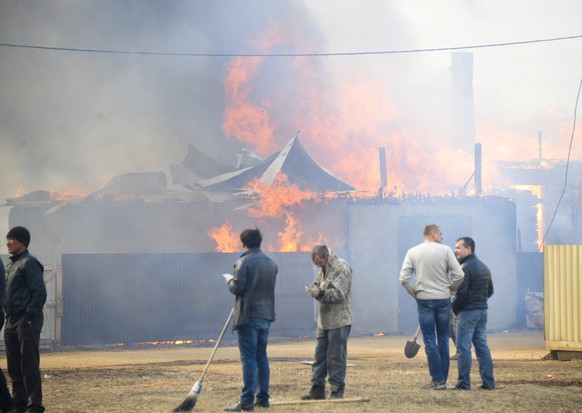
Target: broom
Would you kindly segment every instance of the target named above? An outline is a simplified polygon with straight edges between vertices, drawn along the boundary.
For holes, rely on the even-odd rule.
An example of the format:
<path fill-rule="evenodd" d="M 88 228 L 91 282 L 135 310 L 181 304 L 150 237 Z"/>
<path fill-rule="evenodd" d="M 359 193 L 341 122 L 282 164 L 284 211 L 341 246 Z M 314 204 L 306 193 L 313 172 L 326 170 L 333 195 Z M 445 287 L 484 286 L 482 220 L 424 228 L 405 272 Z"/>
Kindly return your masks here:
<path fill-rule="evenodd" d="M 233 316 L 234 310 L 234 306 L 229 315 L 210 356 L 199 379 L 194 385 L 190 391 L 187 396 L 181 404 L 172 411 L 175 412 L 184 412 L 191 411 L 194 407 L 201 392 L 202 388 L 202 383 L 206 374 L 210 364 L 224 336 L 230 322 Z"/>

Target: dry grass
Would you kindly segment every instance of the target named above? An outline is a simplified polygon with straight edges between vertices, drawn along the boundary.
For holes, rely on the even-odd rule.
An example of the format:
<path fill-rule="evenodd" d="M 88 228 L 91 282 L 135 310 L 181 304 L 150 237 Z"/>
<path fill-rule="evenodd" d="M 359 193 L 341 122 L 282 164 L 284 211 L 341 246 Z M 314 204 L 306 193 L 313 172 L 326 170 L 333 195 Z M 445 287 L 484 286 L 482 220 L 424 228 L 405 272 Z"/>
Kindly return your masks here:
<path fill-rule="evenodd" d="M 424 390 L 420 388 L 429 381 L 425 355 L 422 349 L 416 358 L 409 360 L 403 356 L 403 347 L 409 337 L 360 337 L 351 339 L 349 345 L 349 365 L 345 397 L 370 398 L 370 402 L 346 404 L 327 404 L 271 406 L 270 412 L 466 412 L 569 412 L 582 411 L 582 361 L 557 361 L 541 360 L 547 352 L 541 331 L 491 334 L 489 341 L 493 356 L 498 389 L 494 391 L 473 390 L 469 392 Z M 79 412 L 169 412 L 182 401 L 198 378 L 210 353 L 211 348 L 177 347 L 138 350 L 68 351 L 41 354 L 45 405 L 50 413 Z M 310 387 L 310 366 L 301 362 L 311 359 L 315 341 L 306 341 L 271 343 L 269 349 L 272 370 L 271 391 L 273 402 L 298 400 Z M 216 412 L 237 402 L 241 386 L 241 370 L 236 346 L 220 348 L 205 379 L 203 389 L 193 411 Z M 454 384 L 456 376 L 456 362 L 451 362 L 450 383 Z M 479 381 L 476 362 L 471 373 L 475 388 Z"/>

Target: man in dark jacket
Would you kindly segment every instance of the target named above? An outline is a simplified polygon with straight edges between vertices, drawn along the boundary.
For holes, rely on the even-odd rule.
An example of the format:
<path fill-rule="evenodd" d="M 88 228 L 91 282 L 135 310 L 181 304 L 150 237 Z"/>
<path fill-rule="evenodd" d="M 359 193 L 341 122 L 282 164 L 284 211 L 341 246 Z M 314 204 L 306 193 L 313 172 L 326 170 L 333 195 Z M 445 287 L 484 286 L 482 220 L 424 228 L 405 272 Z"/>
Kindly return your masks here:
<path fill-rule="evenodd" d="M 7 235 L 7 250 L 11 254 L 10 261 L 6 268 L 6 300 L 4 308 L 6 315 L 6 322 L 4 336 L 9 376 L 12 380 L 13 394 L 18 412 L 43 412 L 40 367 L 40 355 L 39 351 L 40 337 L 43 324 L 43 309 L 47 295 L 43 275 L 44 269 L 41 263 L 27 251 L 30 241 L 30 233 L 26 228 L 19 226 L 11 229 Z"/>
<path fill-rule="evenodd" d="M 7 384 L 5 376 L 1 368 L 0 371 L 0 412 L 9 412 L 15 409 L 15 403 L 10 394 Z M 5 319 L 4 312 L 5 301 L 6 295 L 6 284 L 4 264 L 0 258 L 0 329 L 3 327 Z"/>
<path fill-rule="evenodd" d="M 493 294 L 494 290 L 490 270 L 475 254 L 475 243 L 473 239 L 468 237 L 462 237 L 456 241 L 455 253 L 463 270 L 465 276 L 453 302 L 453 310 L 457 317 L 457 326 L 456 330 L 458 355 L 458 381 L 455 388 L 459 390 L 471 390 L 470 373 L 472 361 L 471 348 L 471 342 L 474 346 L 479 366 L 479 370 L 482 381 L 481 388 L 487 390 L 495 389 L 495 382 L 491 355 L 487 342 L 487 318 L 488 300 Z"/>
<path fill-rule="evenodd" d="M 274 307 L 275 303 L 274 291 L 278 269 L 274 261 L 263 253 L 260 249 L 262 236 L 258 229 L 246 229 L 239 236 L 245 251 L 236 262 L 234 269 L 233 277 L 227 280 L 227 285 L 230 292 L 236 296 L 235 309 L 233 316 L 233 327 L 237 334 L 243 373 L 243 387 L 239 403 L 232 407 L 226 407 L 224 411 L 252 411 L 254 406 L 269 407 L 269 393 L 270 371 L 267 348 L 270 325 L 275 319 Z"/>

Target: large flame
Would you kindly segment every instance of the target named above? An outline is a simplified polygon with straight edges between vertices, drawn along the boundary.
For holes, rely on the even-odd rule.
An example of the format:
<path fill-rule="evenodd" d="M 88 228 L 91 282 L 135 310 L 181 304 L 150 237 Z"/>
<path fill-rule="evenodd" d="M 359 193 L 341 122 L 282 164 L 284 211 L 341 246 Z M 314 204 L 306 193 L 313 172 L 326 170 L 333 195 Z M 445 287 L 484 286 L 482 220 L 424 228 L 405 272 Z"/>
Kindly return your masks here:
<path fill-rule="evenodd" d="M 223 128 L 226 134 L 252 146 L 257 153 L 267 156 L 282 146 L 289 137 L 289 133 L 281 133 L 282 127 L 300 129 L 305 136 L 304 145 L 315 161 L 360 190 L 377 191 L 380 185 L 378 149 L 386 146 L 388 161 L 388 185 L 396 191 L 430 192 L 444 192 L 444 186 L 452 182 L 461 185 L 472 170 L 471 156 L 460 154 L 441 143 L 442 139 L 430 129 L 420 127 L 405 129 L 397 125 L 403 122 L 389 92 L 378 85 L 386 80 L 368 73 L 354 71 L 350 76 L 331 80 L 323 71 L 321 60 L 302 57 L 274 61 L 261 58 L 233 58 L 227 67 L 228 72 L 225 82 L 227 106 L 225 110 Z M 270 25 L 258 46 L 264 53 L 276 46 L 298 44 L 297 32 L 275 32 L 278 26 Z M 283 71 L 280 83 L 277 80 L 278 71 Z"/>
<path fill-rule="evenodd" d="M 318 196 L 315 192 L 303 191 L 296 185 L 292 184 L 288 184 L 288 179 L 284 174 L 280 173 L 270 185 L 258 180 L 254 180 L 248 185 L 247 189 L 252 189 L 252 192 L 258 196 L 257 201 L 248 211 L 249 216 L 260 218 L 264 217 L 275 218 L 285 218 L 285 227 L 283 231 L 278 232 L 279 240 L 277 251 L 287 252 L 298 251 L 306 251 L 310 249 L 312 243 L 302 240 L 304 232 L 301 223 L 295 218 L 295 211 L 302 206 L 304 202 L 316 199 Z"/>
<path fill-rule="evenodd" d="M 279 173 L 272 184 L 267 184 L 258 179 L 251 181 L 245 188 L 253 205 L 246 209 L 248 216 L 263 220 L 265 219 L 284 220 L 285 224 L 284 229 L 277 233 L 278 239 L 276 244 L 268 243 L 263 248 L 268 251 L 292 252 L 299 251 L 309 251 L 314 244 L 326 243 L 323 234 L 318 234 L 310 238 L 305 237 L 303 227 L 296 217 L 297 211 L 308 201 L 312 201 L 325 198 L 314 192 L 301 190 L 297 185 L 289 184 L 286 175 Z M 210 228 L 209 236 L 217 243 L 216 252 L 234 252 L 240 250 L 240 243 L 237 230 L 236 232 L 230 223 L 226 223 L 219 227 Z"/>
<path fill-rule="evenodd" d="M 325 64 L 330 61 L 311 57 L 288 57 L 283 59 L 249 58 L 233 58 L 226 67 L 228 72 L 225 82 L 226 102 L 223 128 L 228 137 L 233 137 L 263 156 L 268 156 L 283 146 L 292 132 L 301 130 L 303 144 L 315 161 L 358 189 L 359 194 L 403 197 L 407 194 L 449 195 L 463 189 L 474 170 L 473 154 L 455 147 L 450 137 L 439 135 L 437 131 L 442 129 L 423 121 L 421 113 L 411 118 L 402 112 L 386 84 L 389 73 L 373 74 L 355 65 L 356 69 Z M 482 162 L 483 193 L 500 184 L 502 178 L 493 160 L 526 161 L 543 157 L 563 160 L 566 156 L 572 127 L 568 114 L 560 108 L 546 107 L 536 117 L 536 127 L 542 127 L 552 144 L 543 144 L 543 154 L 537 140 L 537 129 L 509 124 L 492 123 L 488 118 L 477 123 L 475 140 L 485 145 Z M 285 230 L 280 233 L 280 250 L 285 251 L 302 248 L 306 244 L 302 224 L 296 221 L 294 212 L 303 201 L 324 199 L 325 194 L 301 194 L 281 181 L 269 188 L 263 188 L 260 183 L 253 183 L 254 192 L 261 194 L 249 214 L 256 217 L 275 217 L 285 221 Z M 262 53 L 280 52 L 282 48 L 308 50 L 322 46 L 309 43 L 315 37 L 300 38 L 302 31 L 289 29 L 298 25 L 289 18 L 278 23 L 271 22 L 253 45 Z M 378 151 L 380 147 L 386 148 L 387 186 L 381 189 Z M 578 130 L 572 150 L 573 157 L 582 157 L 582 130 Z M 543 211 L 540 204 L 538 210 L 538 235 L 543 227 Z M 474 189 L 468 188 L 465 194 L 474 195 Z"/>

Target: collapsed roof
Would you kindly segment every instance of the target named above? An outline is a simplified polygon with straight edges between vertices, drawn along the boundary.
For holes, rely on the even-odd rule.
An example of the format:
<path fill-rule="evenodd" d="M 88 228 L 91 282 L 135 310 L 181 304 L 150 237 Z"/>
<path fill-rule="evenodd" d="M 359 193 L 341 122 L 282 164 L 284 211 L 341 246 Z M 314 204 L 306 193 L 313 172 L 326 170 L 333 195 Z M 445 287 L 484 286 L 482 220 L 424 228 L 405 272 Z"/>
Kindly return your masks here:
<path fill-rule="evenodd" d="M 213 202 L 233 200 L 252 193 L 251 183 L 258 181 L 264 185 L 271 185 L 280 177 L 285 176 L 287 185 L 294 185 L 302 191 L 321 193 L 354 192 L 355 188 L 320 166 L 309 156 L 296 134 L 281 151 L 275 153 L 263 160 L 255 153 L 243 149 L 237 157 L 237 168 L 216 162 L 191 144 L 187 155 L 181 165 L 171 164 L 170 169 L 173 183 L 182 186 L 190 191 L 168 191 L 165 174 L 160 171 L 127 173 L 114 177 L 102 188 L 86 196 L 74 199 L 65 199 L 58 193 L 46 191 L 37 191 L 15 198 L 7 199 L 6 205 L 11 206 L 30 204 L 38 205 L 43 203 L 60 206 L 73 203 L 87 203 L 136 200 L 147 202 L 161 202 L 175 200 L 184 202 L 207 199 Z M 54 208 L 49 211 L 54 212 Z"/>
<path fill-rule="evenodd" d="M 188 188 L 201 190 L 211 201 L 218 202 L 233 198 L 244 192 L 248 192 L 250 183 L 257 180 L 266 185 L 272 185 L 279 176 L 284 175 L 288 184 L 297 186 L 301 190 L 321 193 L 338 192 L 353 192 L 355 188 L 325 169 L 316 164 L 303 147 L 297 135 L 295 135 L 280 152 L 275 153 L 253 166 L 239 168 L 239 169 L 196 181 L 192 178 L 197 174 L 191 168 L 189 163 L 184 162 L 183 166 L 191 171 L 190 180 L 184 180 L 184 173 L 176 168 L 172 169 L 173 183 L 180 183 Z M 247 151 L 246 155 L 247 159 L 257 159 L 255 154 L 253 158 Z M 175 176 L 174 172 L 179 172 Z"/>

